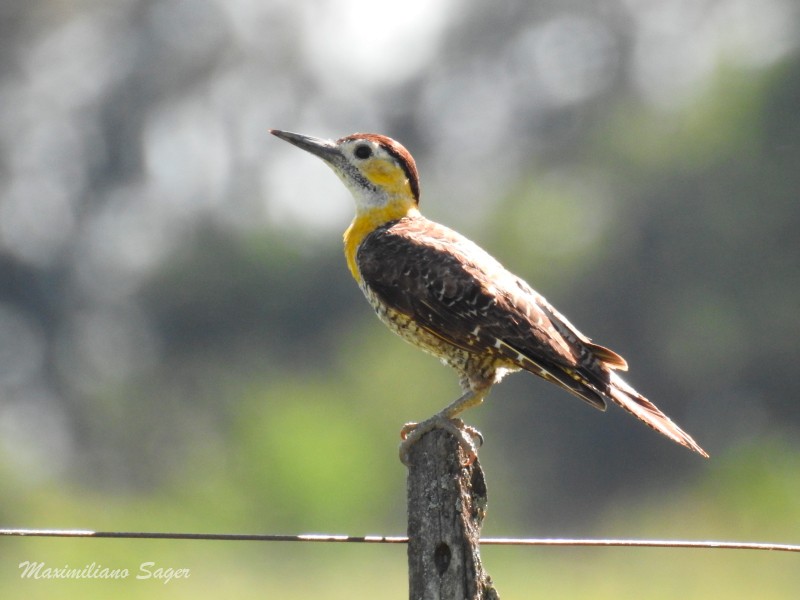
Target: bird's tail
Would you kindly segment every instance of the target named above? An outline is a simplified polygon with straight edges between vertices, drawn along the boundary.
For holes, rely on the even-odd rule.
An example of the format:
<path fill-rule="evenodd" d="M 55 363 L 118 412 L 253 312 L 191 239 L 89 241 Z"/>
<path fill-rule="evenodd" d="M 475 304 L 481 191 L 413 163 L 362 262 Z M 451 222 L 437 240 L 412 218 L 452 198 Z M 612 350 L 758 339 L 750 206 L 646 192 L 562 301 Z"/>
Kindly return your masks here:
<path fill-rule="evenodd" d="M 649 426 L 667 437 L 707 458 L 709 455 L 685 432 L 674 423 L 652 403 L 640 394 L 615 373 L 611 372 L 610 377 L 608 396 L 617 404 L 644 422 Z"/>

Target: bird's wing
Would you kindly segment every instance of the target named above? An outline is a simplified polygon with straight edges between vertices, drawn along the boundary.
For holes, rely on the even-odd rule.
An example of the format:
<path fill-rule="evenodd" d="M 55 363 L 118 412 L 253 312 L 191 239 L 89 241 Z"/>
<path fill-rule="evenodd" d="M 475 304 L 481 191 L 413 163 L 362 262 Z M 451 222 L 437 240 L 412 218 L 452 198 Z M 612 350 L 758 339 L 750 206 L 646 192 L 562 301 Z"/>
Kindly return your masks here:
<path fill-rule="evenodd" d="M 662 434 L 704 456 L 708 456 L 702 448 L 653 404 L 612 371 L 628 369 L 625 360 L 611 350 L 593 343 L 523 281 L 507 271 L 494 259 L 473 243 L 447 228 L 421 218 L 407 218 L 377 229 L 366 237 L 359 250 L 357 259 L 363 282 L 391 308 L 413 318 L 418 325 L 451 344 L 479 354 L 490 353 L 552 382 L 600 409 L 604 409 L 608 398 Z"/>
<path fill-rule="evenodd" d="M 363 282 L 391 308 L 413 318 L 418 325 L 455 346 L 480 354 L 490 353 L 559 385 L 597 408 L 605 409 L 604 388 L 609 378 L 604 359 L 609 358 L 609 368 L 621 367 L 625 362 L 611 351 L 592 344 L 521 280 L 510 274 L 494 259 L 469 240 L 442 226 L 424 219 L 403 219 L 370 233 L 361 245 L 357 259 Z"/>

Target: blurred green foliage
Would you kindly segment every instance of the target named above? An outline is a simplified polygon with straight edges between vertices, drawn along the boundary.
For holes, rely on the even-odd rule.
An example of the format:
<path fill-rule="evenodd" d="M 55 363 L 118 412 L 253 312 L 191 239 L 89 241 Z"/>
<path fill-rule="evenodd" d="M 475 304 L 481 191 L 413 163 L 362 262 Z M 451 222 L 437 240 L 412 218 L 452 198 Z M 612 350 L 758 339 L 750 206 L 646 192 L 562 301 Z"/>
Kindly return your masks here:
<path fill-rule="evenodd" d="M 14 565 L 25 560 L 44 561 L 47 565 L 80 567 L 95 562 L 113 568 L 129 568 L 131 579 L 123 582 L 85 580 L 68 582 L 70 592 L 78 596 L 112 595 L 123 598 L 185 598 L 232 593 L 244 599 L 275 595 L 286 599 L 367 597 L 406 598 L 405 546 L 314 544 L 265 544 L 254 542 L 209 542 L 18 538 L 5 541 L 1 557 L 6 565 L 0 588 L 5 597 L 48 598 L 64 594 L 65 581 L 20 580 Z M 732 598 L 789 598 L 800 583 L 795 555 L 728 550 L 531 548 L 483 547 L 483 559 L 504 597 L 617 598 L 646 593 L 647 597 L 700 599 L 720 596 Z M 620 497 L 597 516 L 597 525 L 585 532 L 586 537 L 632 537 L 657 539 L 668 529 L 673 539 L 743 539 L 791 544 L 800 536 L 797 470 L 800 465 L 800 454 L 792 442 L 776 437 L 770 443 L 744 446 L 714 461 L 700 483 L 645 495 L 635 492 Z M 297 510 L 336 523 L 345 511 L 351 512 L 350 529 L 363 523 L 363 499 L 373 495 L 372 483 L 347 479 L 353 489 L 342 504 L 321 502 L 315 507 L 308 496 L 330 494 L 339 484 L 323 473 L 319 489 L 302 489 L 297 477 L 267 483 L 264 489 L 276 489 L 285 505 L 274 499 L 254 499 L 249 507 L 239 499 L 253 490 L 242 486 L 241 473 L 223 467 L 207 470 L 204 481 L 182 489 L 131 498 L 104 496 L 92 498 L 81 492 L 47 488 L 27 497 L 26 510 L 52 516 L 43 526 L 71 523 L 113 527 L 123 521 L 138 530 L 196 530 L 192 523 L 203 522 L 204 531 L 274 531 L 281 512 L 294 500 Z M 190 578 L 181 582 L 133 581 L 142 563 L 151 561 L 159 565 L 190 569 Z M 86 514 L 87 506 L 93 507 L 90 520 Z M 495 520 L 490 505 L 489 522 Z"/>
<path fill-rule="evenodd" d="M 146 107 L 166 103 L 179 116 L 175 98 L 200 96 L 232 131 L 237 127 L 229 112 L 268 112 L 199 91 L 209 75 L 242 51 L 219 40 L 229 31 L 195 15 L 213 50 L 193 56 L 189 39 L 158 33 L 170 9 L 153 2 L 155 15 L 131 1 L 125 16 L 147 35 L 124 40 L 119 87 L 103 99 L 96 130 L 86 127 L 86 181 L 73 217 L 52 226 L 66 231 L 64 246 L 30 243 L 38 231 L 15 238 L 5 188 L 1 196 L 0 343 L 0 521 L 7 527 L 219 532 L 401 534 L 405 526 L 405 472 L 395 453 L 401 425 L 432 413 L 458 394 L 454 374 L 388 333 L 374 318 L 344 266 L 338 233 L 315 234 L 291 219 L 232 229 L 226 219 L 247 221 L 253 207 L 236 204 L 262 190 L 246 159 L 219 189 L 211 167 L 193 171 L 171 154 L 174 131 L 162 113 L 154 126 Z M 800 220 L 800 57 L 795 53 L 765 68 L 727 64 L 714 70 L 697 96 L 667 109 L 652 108 L 620 74 L 584 103 L 502 92 L 518 77 L 496 44 L 497 20 L 516 20 L 510 9 L 484 14 L 478 6 L 452 25 L 440 55 L 455 75 L 447 80 L 434 67 L 395 94 L 378 94 L 388 129 L 416 153 L 423 180 L 423 209 L 464 231 L 530 282 L 591 337 L 628 357 L 632 382 L 696 437 L 713 457 L 705 463 L 613 409 L 604 416 L 532 377 L 512 376 L 466 418 L 486 435 L 481 455 L 490 486 L 486 536 L 580 536 L 748 540 L 796 543 L 800 537 L 800 445 L 797 440 Z M 0 597 L 288 598 L 406 597 L 405 546 L 2 538 L 0 542 Z M 694 550 L 484 548 L 484 561 L 504 598 L 539 596 L 557 598 L 788 598 L 800 587 L 796 557 L 774 553 Z M 26 560 L 76 567 L 95 562 L 136 571 L 144 561 L 192 571 L 186 582 L 31 581 L 21 579 L 18 564 Z M 289 40 L 269 41 L 284 51 L 261 52 L 270 76 L 247 74 L 245 91 L 295 103 L 308 94 Z M 16 173 L 22 160 L 5 157 L 25 140 L 13 132 L 25 102 L 12 95 L 0 124 L 0 172 Z M 68 190 L 78 159 L 44 135 L 34 150 L 55 149 L 60 160 L 21 170 L 38 181 L 53 175 Z M 48 119 L 90 110 L 72 97 L 83 88 L 63 85 L 64 96 L 46 97 Z M 281 191 L 293 201 L 330 174 L 309 159 L 297 187 Z M 28 51 L 11 20 L 2 89 L 15 72 L 6 64 Z M 478 117 L 458 104 L 470 82 L 486 84 Z M 198 117 L 188 127 L 197 153 L 219 131 Z M 41 378 L 23 385 L 12 367 L 20 355 L 41 366 Z M 576 25 L 540 6 L 525 27 Z M 370 112 L 341 100 L 326 104 L 325 127 L 337 127 L 344 110 Z M 118 207 L 128 195 L 136 206 L 155 200 L 155 216 L 137 217 Z M 150 135 L 166 145 L 155 162 L 136 142 Z M 450 137 L 443 134 L 454 118 L 484 133 Z M 252 144 L 231 134 L 238 153 L 258 156 Z M 51 42 L 85 39 L 79 31 L 56 31 Z M 272 127 L 299 114 L 271 110 Z M 198 189 L 182 190 L 177 179 L 188 171 Z M 216 205 L 198 190 L 207 186 L 226 199 Z M 61 215 L 54 207 L 33 205 L 32 214 Z M 503 68 L 474 70 L 470 56 Z M 25 11 L 18 21 L 32 28 L 38 13 Z M 633 59 L 620 34 L 620 64 Z M 479 207 L 467 188 L 485 189 Z M 504 131 L 500 100 L 511 106 Z M 205 200 L 199 218 L 186 207 Z M 137 184 L 165 176 L 153 190 Z M 154 238 L 167 248 L 149 255 Z M 443 160 L 436 140 L 450 142 Z M 158 60 L 179 56 L 161 71 Z"/>

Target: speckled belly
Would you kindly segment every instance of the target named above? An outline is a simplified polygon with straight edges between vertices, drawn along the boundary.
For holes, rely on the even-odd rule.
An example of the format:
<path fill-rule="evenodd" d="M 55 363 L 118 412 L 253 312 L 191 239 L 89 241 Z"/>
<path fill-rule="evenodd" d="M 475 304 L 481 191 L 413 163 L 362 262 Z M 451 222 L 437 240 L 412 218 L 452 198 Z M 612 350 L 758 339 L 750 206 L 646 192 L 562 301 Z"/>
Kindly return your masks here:
<path fill-rule="evenodd" d="M 369 288 L 361 288 L 380 319 L 389 329 L 414 346 L 436 357 L 459 373 L 461 386 L 466 389 L 486 386 L 498 381 L 506 373 L 518 370 L 518 368 L 497 356 L 474 353 L 454 345 L 418 325 L 414 319 L 390 308 L 381 302 Z"/>

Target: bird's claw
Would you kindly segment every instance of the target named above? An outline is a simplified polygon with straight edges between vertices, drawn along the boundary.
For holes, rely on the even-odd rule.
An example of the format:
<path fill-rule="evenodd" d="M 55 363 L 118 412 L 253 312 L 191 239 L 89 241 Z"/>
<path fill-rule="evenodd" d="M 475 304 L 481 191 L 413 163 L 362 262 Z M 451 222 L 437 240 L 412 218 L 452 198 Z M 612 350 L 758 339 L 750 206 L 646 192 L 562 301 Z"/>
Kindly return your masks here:
<path fill-rule="evenodd" d="M 466 425 L 461 419 L 446 417 L 440 413 L 420 423 L 407 423 L 402 428 L 400 434 L 402 440 L 399 450 L 400 460 L 408 467 L 410 448 L 426 433 L 434 429 L 442 429 L 450 433 L 458 442 L 464 452 L 465 458 L 460 464 L 465 467 L 471 465 L 477 458 L 477 449 L 483 445 L 483 436 L 476 428 Z"/>

